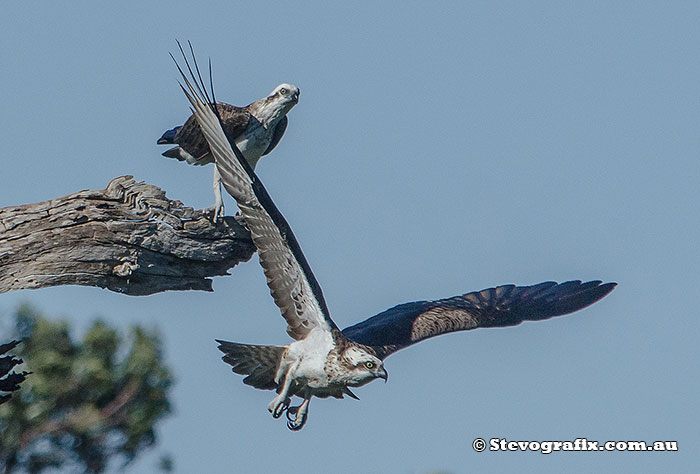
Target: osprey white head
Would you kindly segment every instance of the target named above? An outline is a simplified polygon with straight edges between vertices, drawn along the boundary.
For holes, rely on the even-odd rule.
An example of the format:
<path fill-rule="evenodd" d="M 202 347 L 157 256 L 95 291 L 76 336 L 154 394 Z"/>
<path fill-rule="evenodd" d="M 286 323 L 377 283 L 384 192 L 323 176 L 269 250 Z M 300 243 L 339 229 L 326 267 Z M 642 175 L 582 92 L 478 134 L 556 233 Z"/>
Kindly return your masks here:
<path fill-rule="evenodd" d="M 282 83 L 275 87 L 268 96 L 268 98 L 276 97 L 282 101 L 289 101 L 295 104 L 298 102 L 300 91 L 300 89 L 294 85 L 286 83 Z"/>
<path fill-rule="evenodd" d="M 299 101 L 299 89 L 293 85 L 284 83 L 277 86 L 266 98 L 249 105 L 249 108 L 253 116 L 257 118 L 266 128 L 274 125 L 288 113 Z"/>
<path fill-rule="evenodd" d="M 347 371 L 343 376 L 342 382 L 349 386 L 358 387 L 364 385 L 377 378 L 382 378 L 386 382 L 388 378 L 388 374 L 381 359 L 363 349 L 357 345 L 350 345 L 343 353 L 341 359 L 341 363 L 346 366 Z"/>

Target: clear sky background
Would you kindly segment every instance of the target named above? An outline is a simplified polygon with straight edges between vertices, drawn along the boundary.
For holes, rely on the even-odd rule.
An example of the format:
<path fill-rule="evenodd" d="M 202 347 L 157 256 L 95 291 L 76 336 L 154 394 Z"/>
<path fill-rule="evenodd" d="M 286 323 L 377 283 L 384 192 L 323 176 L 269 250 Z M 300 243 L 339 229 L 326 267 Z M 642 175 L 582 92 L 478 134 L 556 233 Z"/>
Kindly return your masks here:
<path fill-rule="evenodd" d="M 130 467 L 130 472 L 151 473 L 161 453 L 172 453 L 179 473 L 283 472 L 287 473 L 426 472 L 698 472 L 699 250 L 700 7 L 697 2 L 380 2 L 332 5 L 328 2 L 172 2 L 3 2 L 0 20 L 0 160 L 0 206 L 42 201 L 80 190 L 102 188 L 113 178 L 127 173 L 167 190 L 169 197 L 198 208 L 212 204 L 211 167 L 195 168 L 161 157 L 156 138 L 189 115 L 168 51 L 176 51 L 175 39 L 192 40 L 201 58 L 213 57 L 217 98 L 240 106 L 262 97 L 281 81 L 295 83 L 302 91 L 281 144 L 256 170 L 292 226 L 322 287 L 335 321 L 343 328 L 398 303 L 451 296 L 500 284 L 575 279 L 617 281 L 620 286 L 606 299 L 575 315 L 503 329 L 484 329 L 435 338 L 388 358 L 389 383 L 375 382 L 356 391 L 362 400 L 312 400 L 308 425 L 294 434 L 265 410 L 273 394 L 251 389 L 221 361 L 213 338 L 264 344 L 290 342 L 255 258 L 214 281 L 214 292 L 172 292 L 146 297 L 129 297 L 94 288 L 68 287 L 0 294 L 0 316 L 7 320 L 20 302 L 30 302 L 49 315 L 69 317 L 80 330 L 98 315 L 125 329 L 131 324 L 159 325 L 177 382 L 172 392 L 175 414 L 158 426 L 159 446 Z M 475 437 L 517 440 L 678 440 L 678 453 L 475 453 L 470 446 Z M 228 214 L 236 212 L 233 200 L 227 197 Z"/>

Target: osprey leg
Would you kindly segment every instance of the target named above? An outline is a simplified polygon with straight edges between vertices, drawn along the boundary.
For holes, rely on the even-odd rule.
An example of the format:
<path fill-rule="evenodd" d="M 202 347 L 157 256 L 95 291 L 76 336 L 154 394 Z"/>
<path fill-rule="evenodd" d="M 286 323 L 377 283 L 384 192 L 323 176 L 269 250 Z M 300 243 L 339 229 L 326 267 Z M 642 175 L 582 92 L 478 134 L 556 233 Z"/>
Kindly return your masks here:
<path fill-rule="evenodd" d="M 224 208 L 221 187 L 222 180 L 215 163 L 214 167 L 213 182 L 213 188 L 215 196 L 214 213 L 214 222 L 217 222 L 218 219 L 224 217 Z"/>
<path fill-rule="evenodd" d="M 298 407 L 289 407 L 286 415 L 288 420 L 287 425 L 288 428 L 293 431 L 298 431 L 305 425 L 308 415 L 308 406 L 312 397 L 311 392 L 308 388 L 303 401 Z"/>
<path fill-rule="evenodd" d="M 294 373 L 300 362 L 298 361 L 290 366 L 284 376 L 284 380 L 281 387 L 278 392 L 278 395 L 272 400 L 268 406 L 268 409 L 272 414 L 274 418 L 279 418 L 282 414 L 289 406 L 291 401 L 288 393 L 294 378 Z"/>

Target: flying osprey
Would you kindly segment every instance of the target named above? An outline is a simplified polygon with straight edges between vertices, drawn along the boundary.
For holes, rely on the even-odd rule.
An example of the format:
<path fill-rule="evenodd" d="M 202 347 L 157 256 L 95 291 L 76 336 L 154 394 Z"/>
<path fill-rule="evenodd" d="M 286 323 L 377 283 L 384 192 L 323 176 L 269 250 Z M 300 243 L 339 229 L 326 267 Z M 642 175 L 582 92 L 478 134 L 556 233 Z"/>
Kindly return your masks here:
<path fill-rule="evenodd" d="M 307 420 L 309 403 L 313 396 L 342 398 L 346 395 L 356 398 L 349 387 L 360 387 L 377 378 L 388 379 L 383 360 L 396 351 L 428 338 L 450 332 L 486 327 L 512 326 L 527 320 L 541 320 L 577 311 L 599 300 L 612 291 L 616 283 L 570 281 L 565 283 L 545 282 L 530 286 L 506 285 L 435 301 L 421 301 L 399 305 L 343 330 L 339 329 L 331 318 L 321 290 L 292 231 L 241 152 L 228 139 L 218 117 L 212 88 L 211 99 L 203 83 L 192 76 L 192 83 L 178 66 L 187 87 L 182 88 L 191 103 L 197 120 L 211 149 L 225 188 L 236 200 L 256 246 L 271 294 L 287 323 L 287 332 L 296 341 L 284 346 L 249 345 L 217 340 L 225 362 L 232 365 L 235 373 L 246 375 L 243 382 L 256 388 L 275 390 L 277 394 L 267 408 L 276 419 L 286 411 L 290 430 L 300 430 Z M 291 397 L 296 395 L 303 399 L 299 406 L 291 407 Z"/>
<path fill-rule="evenodd" d="M 233 140 L 253 170 L 259 159 L 273 150 L 281 139 L 287 127 L 288 121 L 286 114 L 298 103 L 300 91 L 296 86 L 284 83 L 275 87 L 269 95 L 244 107 L 239 107 L 223 103 L 217 103 L 221 123 L 228 137 Z M 205 165 L 214 162 L 207 143 L 194 116 L 190 116 L 183 126 L 178 126 L 163 133 L 157 144 L 177 144 L 161 155 L 196 165 Z M 213 178 L 213 185 L 215 197 L 214 212 L 214 221 L 223 216 L 224 209 L 221 191 L 221 179 L 215 166 Z"/>

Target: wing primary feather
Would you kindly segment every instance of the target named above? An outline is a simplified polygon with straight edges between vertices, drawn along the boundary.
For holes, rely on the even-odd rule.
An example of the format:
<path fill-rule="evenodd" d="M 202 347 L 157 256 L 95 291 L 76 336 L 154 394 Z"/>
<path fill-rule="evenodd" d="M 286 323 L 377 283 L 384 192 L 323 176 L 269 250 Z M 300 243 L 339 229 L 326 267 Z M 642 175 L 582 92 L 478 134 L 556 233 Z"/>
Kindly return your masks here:
<path fill-rule="evenodd" d="M 218 118 L 221 123 L 221 116 L 219 112 L 219 105 L 216 100 L 215 93 L 213 83 L 213 79 L 212 64 L 211 57 L 209 57 L 208 60 L 210 87 L 212 98 L 211 103 L 215 104 L 214 105 L 214 111 Z M 226 139 L 229 139 L 228 134 Z M 235 147 L 235 140 L 234 142 L 233 141 Z M 225 129 L 224 131 L 226 136 Z"/>
<path fill-rule="evenodd" d="M 184 72 L 175 58 L 172 53 L 168 52 L 171 58 L 175 64 L 182 78 L 187 82 L 187 78 Z M 187 95 L 189 100 L 189 95 L 185 89 L 183 88 L 183 92 L 184 90 Z M 179 83 L 182 88 L 183 86 L 182 85 L 178 80 L 178 85 Z M 191 106 L 189 110 L 193 110 Z M 179 46 L 179 41 L 178 44 Z"/>
<path fill-rule="evenodd" d="M 197 76 L 199 79 L 199 84 L 201 84 L 203 93 L 205 98 L 210 105 L 213 102 L 207 93 L 206 87 L 204 87 L 204 82 L 201 75 L 197 60 L 196 59 L 191 41 L 188 39 L 188 43 L 191 54 L 195 68 L 197 72 Z M 209 57 L 209 63 L 211 66 L 211 61 Z M 210 71 L 210 80 L 211 78 L 211 69 Z"/>
<path fill-rule="evenodd" d="M 200 95 L 207 98 L 207 102 L 209 102 L 207 94 L 202 89 L 196 79 L 196 77 L 193 71 L 183 48 L 179 40 L 176 40 L 177 44 L 182 55 L 187 68 L 192 78 L 196 88 Z M 188 39 L 188 43 L 192 52 L 196 67 L 196 59 L 194 56 L 193 49 L 190 41 Z M 184 74 L 182 75 L 185 81 L 189 82 Z M 193 89 L 193 94 L 196 95 L 196 94 Z"/>
<path fill-rule="evenodd" d="M 189 64 L 189 62 L 187 58 L 183 48 L 179 40 L 176 40 L 176 42 L 189 72 L 190 72 L 190 76 L 193 78 L 195 77 Z M 179 71 L 180 71 L 181 75 L 189 86 L 189 82 L 187 77 L 184 73 L 181 68 L 178 67 Z M 194 89 L 192 92 L 194 93 Z"/>

